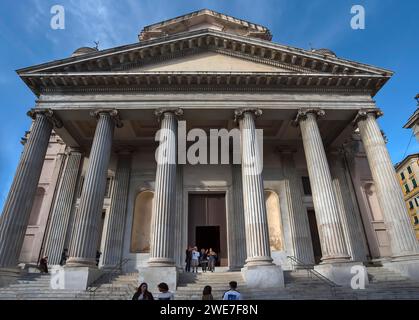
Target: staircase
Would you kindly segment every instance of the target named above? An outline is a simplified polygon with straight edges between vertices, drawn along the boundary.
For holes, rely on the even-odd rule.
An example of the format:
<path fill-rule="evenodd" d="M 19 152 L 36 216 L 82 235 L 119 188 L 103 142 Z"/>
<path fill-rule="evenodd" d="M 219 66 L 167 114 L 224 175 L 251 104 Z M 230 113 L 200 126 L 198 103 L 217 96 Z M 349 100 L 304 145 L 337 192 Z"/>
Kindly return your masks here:
<path fill-rule="evenodd" d="M 221 300 L 223 293 L 229 289 L 228 283 L 235 280 L 238 284 L 238 291 L 242 293 L 243 299 L 256 300 L 271 300 L 284 299 L 288 300 L 301 299 L 323 300 L 328 299 L 419 299 L 419 281 L 413 281 L 391 270 L 381 267 L 367 267 L 370 282 L 365 290 L 353 290 L 349 288 L 338 287 L 334 288 L 325 282 L 315 277 L 306 270 L 284 271 L 285 288 L 261 289 L 248 288 L 240 272 L 230 272 L 220 269 L 216 272 L 198 273 L 180 273 L 177 291 L 175 293 L 175 300 L 200 300 L 203 288 L 207 285 L 212 286 L 212 293 L 215 300 Z M 55 290 L 50 288 L 50 275 L 38 274 L 24 274 L 18 279 L 18 283 L 0 289 L 0 300 L 130 300 L 138 286 L 138 273 L 118 275 L 110 279 L 104 278 L 86 291 L 64 290 Z"/>
<path fill-rule="evenodd" d="M 84 293 L 87 293 L 89 299 L 94 300 L 131 300 L 133 295 L 137 291 L 138 285 L 138 273 L 130 273 L 118 275 L 112 279 L 109 283 L 104 279 L 103 281 L 95 283 L 95 287 L 91 287 Z M 82 294 L 77 295 L 81 298 L 84 295 Z"/>
<path fill-rule="evenodd" d="M 3 300 L 74 300 L 79 292 L 74 290 L 55 290 L 50 287 L 50 281 L 51 277 L 49 274 L 29 273 L 19 277 L 17 283 L 9 285 L 8 287 L 0 287 L 0 299 Z"/>
<path fill-rule="evenodd" d="M 215 300 L 221 300 L 224 293 L 229 290 L 229 281 L 236 281 L 238 284 L 238 291 L 241 292 L 248 290 L 243 279 L 241 272 L 207 272 L 205 273 L 180 273 L 179 275 L 178 286 L 175 295 L 175 300 L 201 300 L 203 288 L 209 284 L 212 288 L 212 294 Z"/>

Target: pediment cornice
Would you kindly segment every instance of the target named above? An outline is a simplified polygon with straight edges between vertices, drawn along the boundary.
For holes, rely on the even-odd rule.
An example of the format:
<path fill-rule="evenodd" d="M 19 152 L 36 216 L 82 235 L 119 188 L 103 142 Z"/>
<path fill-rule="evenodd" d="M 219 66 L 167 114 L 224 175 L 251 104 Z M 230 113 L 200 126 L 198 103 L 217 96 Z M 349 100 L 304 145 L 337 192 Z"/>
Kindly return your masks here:
<path fill-rule="evenodd" d="M 365 84 L 374 95 L 391 76 L 391 71 L 331 56 L 273 43 L 269 41 L 235 35 L 210 29 L 205 29 L 173 35 L 168 37 L 145 41 L 133 44 L 51 62 L 23 69 L 17 71 L 26 84 L 37 94 L 44 89 L 50 87 L 85 85 L 92 85 L 101 82 L 97 79 L 122 76 L 126 79 L 125 83 L 137 83 L 142 80 L 129 79 L 135 77 L 147 77 L 147 74 L 125 74 L 137 66 L 205 51 L 211 51 L 230 56 L 279 67 L 287 72 L 279 71 L 268 76 L 275 78 L 286 76 L 296 78 L 295 83 L 313 85 L 313 79 L 323 78 L 318 84 L 326 83 L 338 86 L 349 82 L 346 86 Z M 226 76 L 213 71 L 214 77 L 221 77 Z M 151 73 L 148 78 L 160 78 Z M 263 74 L 258 74 L 259 78 L 267 77 Z M 180 77 L 184 76 L 181 72 L 177 72 Z M 257 76 L 251 73 L 250 77 Z M 293 74 L 288 76 L 288 71 Z M 80 81 L 76 80 L 81 77 Z"/>

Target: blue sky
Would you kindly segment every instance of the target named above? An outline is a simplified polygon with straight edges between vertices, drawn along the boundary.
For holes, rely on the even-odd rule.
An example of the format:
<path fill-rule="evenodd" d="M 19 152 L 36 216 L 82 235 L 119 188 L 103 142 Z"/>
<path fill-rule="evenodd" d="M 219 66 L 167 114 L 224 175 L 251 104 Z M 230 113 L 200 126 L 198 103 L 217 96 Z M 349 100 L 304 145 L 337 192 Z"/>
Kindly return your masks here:
<path fill-rule="evenodd" d="M 0 129 L 0 208 L 2 208 L 23 148 L 19 141 L 31 124 L 25 112 L 33 106 L 35 97 L 17 76 L 15 70 L 24 67 L 69 56 L 77 48 L 83 46 L 94 46 L 94 41 L 99 40 L 101 49 L 137 42 L 137 35 L 143 26 L 203 8 L 208 8 L 267 26 L 274 36 L 272 41 L 305 49 L 325 47 L 332 49 L 338 56 L 392 70 L 396 73 L 375 98 L 377 105 L 386 113 L 379 121 L 389 140 L 388 146 L 393 162 L 400 161 L 405 153 L 412 133 L 402 127 L 417 106 L 413 98 L 419 91 L 419 38 L 419 1 L 372 0 L 368 1 L 326 0 L 257 0 L 67 0 L 22 0 L 22 1 L 0 1 L 0 103 L 2 122 Z M 354 30 L 350 28 L 351 7 L 357 4 L 363 5 L 366 13 L 366 29 Z M 51 15 L 50 10 L 55 3 L 65 7 L 65 30 L 52 30 L 50 26 Z M 419 146 L 413 137 L 407 153 L 419 152 Z"/>

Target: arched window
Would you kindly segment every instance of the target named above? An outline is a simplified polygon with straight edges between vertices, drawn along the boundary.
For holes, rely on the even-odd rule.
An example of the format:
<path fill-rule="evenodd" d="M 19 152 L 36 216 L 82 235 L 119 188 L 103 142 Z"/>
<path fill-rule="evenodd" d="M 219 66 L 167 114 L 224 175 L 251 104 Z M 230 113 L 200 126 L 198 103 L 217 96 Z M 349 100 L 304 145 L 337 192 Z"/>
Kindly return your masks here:
<path fill-rule="evenodd" d="M 38 225 L 38 221 L 40 214 L 41 209 L 43 200 L 45 195 L 45 189 L 41 187 L 38 187 L 37 190 L 35 198 L 33 204 L 29 220 L 29 225 Z"/>
<path fill-rule="evenodd" d="M 279 250 L 283 250 L 282 231 L 280 209 L 279 202 L 279 198 L 277 194 L 273 191 L 269 190 L 265 190 L 265 198 L 267 213 L 268 220 L 269 236 L 270 246 L 272 251 Z"/>
<path fill-rule="evenodd" d="M 150 236 L 152 212 L 152 207 L 154 195 L 153 191 L 143 191 L 138 194 L 135 201 L 133 220 L 131 242 L 131 253 L 148 253 L 150 250 Z"/>

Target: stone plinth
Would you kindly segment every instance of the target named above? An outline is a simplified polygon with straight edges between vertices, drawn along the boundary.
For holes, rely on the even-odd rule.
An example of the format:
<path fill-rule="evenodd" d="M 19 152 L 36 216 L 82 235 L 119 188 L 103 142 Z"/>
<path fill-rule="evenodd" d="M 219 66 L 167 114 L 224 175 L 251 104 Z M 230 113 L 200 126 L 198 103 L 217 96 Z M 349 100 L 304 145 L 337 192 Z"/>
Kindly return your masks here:
<path fill-rule="evenodd" d="M 318 272 L 336 284 L 345 287 L 352 287 L 356 289 L 353 285 L 356 282 L 360 287 L 364 288 L 369 284 L 368 278 L 368 274 L 365 266 L 358 262 L 344 262 L 340 263 L 327 263 L 314 266 L 314 270 Z"/>
<path fill-rule="evenodd" d="M 281 267 L 276 265 L 246 265 L 241 271 L 246 284 L 250 288 L 284 288 L 284 279 L 283 272 Z"/>

